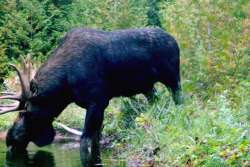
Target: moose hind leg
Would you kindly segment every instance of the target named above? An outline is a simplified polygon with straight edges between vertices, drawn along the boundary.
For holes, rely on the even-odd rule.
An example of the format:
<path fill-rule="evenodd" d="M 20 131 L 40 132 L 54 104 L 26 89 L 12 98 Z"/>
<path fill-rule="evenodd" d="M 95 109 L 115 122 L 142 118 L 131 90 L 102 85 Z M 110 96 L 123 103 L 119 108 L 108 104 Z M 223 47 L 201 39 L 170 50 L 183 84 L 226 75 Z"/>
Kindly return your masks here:
<path fill-rule="evenodd" d="M 176 105 L 179 105 L 183 103 L 183 100 L 181 86 L 179 81 L 177 84 L 173 86 L 171 84 L 170 89 L 171 94 L 172 92 L 172 97 Z"/>
<path fill-rule="evenodd" d="M 170 91 L 172 95 L 172 97 L 176 105 L 182 104 L 183 102 L 182 91 L 181 87 L 179 74 L 173 75 L 176 73 L 171 73 L 171 76 L 170 74 L 162 77 L 160 82 L 162 82 Z"/>
<path fill-rule="evenodd" d="M 85 119 L 84 132 L 81 138 L 80 149 L 80 154 L 82 162 L 84 166 L 102 166 L 101 164 L 100 147 L 99 143 L 101 135 L 101 131 L 104 115 L 104 110 L 106 106 L 107 105 L 99 104 L 93 104 L 88 107 L 87 108 L 87 113 Z"/>

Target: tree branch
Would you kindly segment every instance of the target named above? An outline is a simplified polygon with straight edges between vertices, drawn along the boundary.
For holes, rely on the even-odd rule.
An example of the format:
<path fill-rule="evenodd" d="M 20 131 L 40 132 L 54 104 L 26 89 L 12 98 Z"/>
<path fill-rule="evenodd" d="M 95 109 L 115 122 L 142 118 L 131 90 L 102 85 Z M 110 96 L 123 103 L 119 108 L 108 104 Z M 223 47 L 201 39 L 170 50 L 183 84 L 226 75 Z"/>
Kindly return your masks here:
<path fill-rule="evenodd" d="M 80 136 L 82 135 L 82 132 L 75 129 L 69 127 L 59 122 L 55 122 L 55 123 L 66 131 L 75 135 Z"/>

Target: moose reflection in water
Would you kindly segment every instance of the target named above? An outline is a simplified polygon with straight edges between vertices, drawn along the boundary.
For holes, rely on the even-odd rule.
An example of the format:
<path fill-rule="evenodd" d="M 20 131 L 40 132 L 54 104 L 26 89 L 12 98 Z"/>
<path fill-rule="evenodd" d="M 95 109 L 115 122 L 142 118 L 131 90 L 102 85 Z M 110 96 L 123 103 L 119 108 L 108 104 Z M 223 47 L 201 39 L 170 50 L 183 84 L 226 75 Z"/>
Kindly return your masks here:
<path fill-rule="evenodd" d="M 5 167 L 54 167 L 55 165 L 54 157 L 52 153 L 45 151 L 38 151 L 33 155 L 29 155 L 27 151 L 21 153 L 7 152 L 6 154 L 6 158 Z"/>

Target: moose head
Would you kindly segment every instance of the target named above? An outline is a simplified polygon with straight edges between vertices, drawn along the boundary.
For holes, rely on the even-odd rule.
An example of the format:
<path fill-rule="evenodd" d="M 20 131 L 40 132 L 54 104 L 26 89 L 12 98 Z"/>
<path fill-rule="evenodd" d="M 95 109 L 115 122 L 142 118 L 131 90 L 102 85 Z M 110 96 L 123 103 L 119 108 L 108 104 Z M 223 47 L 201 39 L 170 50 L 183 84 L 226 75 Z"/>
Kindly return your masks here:
<path fill-rule="evenodd" d="M 50 110 L 49 106 L 43 103 L 39 100 L 36 95 L 37 87 L 35 81 L 31 80 L 32 76 L 32 64 L 29 57 L 26 59 L 22 58 L 23 60 L 22 64 L 23 68 L 22 70 L 18 69 L 15 65 L 10 65 L 17 73 L 21 86 L 21 92 L 18 94 L 6 92 L 1 93 L 0 100 L 6 99 L 16 101 L 11 104 L 5 104 L 7 105 L 1 104 L 0 107 L 0 115 L 5 113 L 20 111 L 14 123 L 7 133 L 6 142 L 9 151 L 24 151 L 30 141 L 34 142 L 36 145 L 41 146 L 48 145 L 53 141 L 55 134 L 52 124 L 54 117 L 46 111 Z"/>

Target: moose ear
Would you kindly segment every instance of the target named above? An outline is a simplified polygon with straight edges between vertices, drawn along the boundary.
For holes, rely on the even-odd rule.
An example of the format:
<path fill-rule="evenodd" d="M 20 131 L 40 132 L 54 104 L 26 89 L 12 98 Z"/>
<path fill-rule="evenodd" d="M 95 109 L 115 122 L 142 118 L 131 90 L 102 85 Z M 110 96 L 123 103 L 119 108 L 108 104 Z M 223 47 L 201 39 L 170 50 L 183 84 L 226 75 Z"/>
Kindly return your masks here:
<path fill-rule="evenodd" d="M 40 147 L 48 145 L 52 143 L 54 139 L 55 135 L 55 132 L 52 125 L 48 125 L 50 126 L 46 126 L 46 128 L 45 128 L 40 132 L 39 133 L 35 138 L 33 141 L 36 145 Z"/>

